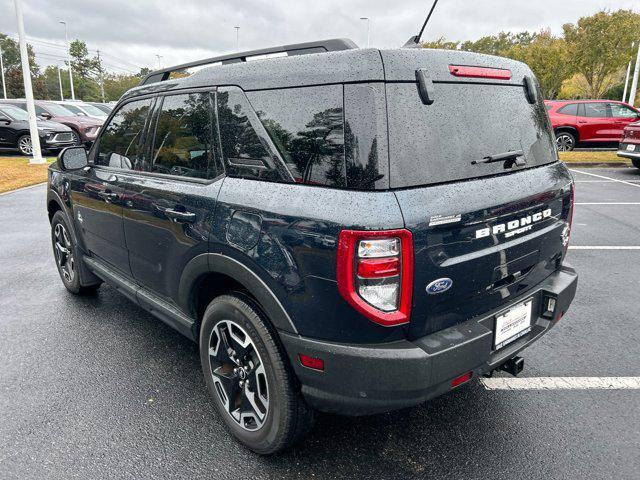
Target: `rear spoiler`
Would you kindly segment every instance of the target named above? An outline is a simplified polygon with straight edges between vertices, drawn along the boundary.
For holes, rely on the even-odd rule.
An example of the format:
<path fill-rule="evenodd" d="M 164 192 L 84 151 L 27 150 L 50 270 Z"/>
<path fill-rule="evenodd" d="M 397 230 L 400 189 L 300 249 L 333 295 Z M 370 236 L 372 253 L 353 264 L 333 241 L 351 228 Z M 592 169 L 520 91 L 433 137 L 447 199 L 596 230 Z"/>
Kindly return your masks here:
<path fill-rule="evenodd" d="M 192 67 L 203 66 L 211 64 L 227 64 L 245 62 L 249 59 L 269 58 L 269 56 L 290 56 L 346 50 L 358 48 L 354 42 L 348 39 L 330 39 L 328 40 L 286 45 L 267 48 L 224 55 L 186 63 L 171 67 L 154 71 L 146 75 L 140 82 L 140 86 L 168 80 L 172 72 L 182 71 Z"/>

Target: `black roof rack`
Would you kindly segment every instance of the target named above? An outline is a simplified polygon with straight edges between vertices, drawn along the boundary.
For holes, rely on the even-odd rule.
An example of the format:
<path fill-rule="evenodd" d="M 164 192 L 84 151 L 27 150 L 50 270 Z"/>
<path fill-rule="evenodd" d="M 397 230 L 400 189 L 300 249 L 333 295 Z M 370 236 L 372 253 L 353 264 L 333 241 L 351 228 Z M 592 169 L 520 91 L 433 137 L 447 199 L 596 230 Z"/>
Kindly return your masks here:
<path fill-rule="evenodd" d="M 172 72 L 185 70 L 188 68 L 207 65 L 217 63 L 226 64 L 246 62 L 247 58 L 264 56 L 272 54 L 285 53 L 290 56 L 346 50 L 358 48 L 354 42 L 348 39 L 331 39 L 327 40 L 279 46 L 256 50 L 241 52 L 190 62 L 175 66 L 153 71 L 147 75 L 141 80 L 140 85 L 145 85 L 168 80 Z"/>

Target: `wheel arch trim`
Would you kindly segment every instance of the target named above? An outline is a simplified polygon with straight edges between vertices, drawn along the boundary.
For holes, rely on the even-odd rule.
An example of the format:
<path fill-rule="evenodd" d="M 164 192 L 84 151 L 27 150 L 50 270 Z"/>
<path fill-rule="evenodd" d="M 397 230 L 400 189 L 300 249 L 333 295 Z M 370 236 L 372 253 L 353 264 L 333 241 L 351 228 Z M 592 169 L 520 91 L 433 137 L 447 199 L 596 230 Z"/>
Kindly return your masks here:
<path fill-rule="evenodd" d="M 273 291 L 263 279 L 242 262 L 229 256 L 216 253 L 204 253 L 193 258 L 184 268 L 178 288 L 178 301 L 181 308 L 185 311 L 189 311 L 193 300 L 194 287 L 208 274 L 215 273 L 223 274 L 233 279 L 242 285 L 256 300 L 264 310 L 266 314 L 276 329 L 296 334 L 298 331 L 285 308 Z"/>

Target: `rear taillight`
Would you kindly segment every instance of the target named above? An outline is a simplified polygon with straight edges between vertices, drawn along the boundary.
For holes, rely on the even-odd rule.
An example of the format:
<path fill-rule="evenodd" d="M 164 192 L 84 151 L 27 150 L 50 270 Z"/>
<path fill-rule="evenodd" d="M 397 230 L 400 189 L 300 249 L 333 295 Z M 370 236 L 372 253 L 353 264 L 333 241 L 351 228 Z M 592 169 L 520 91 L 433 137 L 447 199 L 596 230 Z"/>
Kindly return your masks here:
<path fill-rule="evenodd" d="M 383 326 L 395 326 L 409 322 L 412 298 L 413 274 L 413 244 L 411 232 L 404 229 L 383 231 L 366 231 L 344 230 L 340 232 L 338 244 L 337 261 L 337 277 L 338 289 L 347 302 L 367 318 Z"/>
<path fill-rule="evenodd" d="M 568 222 L 564 229 L 562 233 L 562 238 L 564 251 L 564 255 L 566 255 L 568 249 L 572 224 L 574 208 L 575 184 L 576 183 L 572 183 L 570 193 L 570 208 L 568 218 Z"/>

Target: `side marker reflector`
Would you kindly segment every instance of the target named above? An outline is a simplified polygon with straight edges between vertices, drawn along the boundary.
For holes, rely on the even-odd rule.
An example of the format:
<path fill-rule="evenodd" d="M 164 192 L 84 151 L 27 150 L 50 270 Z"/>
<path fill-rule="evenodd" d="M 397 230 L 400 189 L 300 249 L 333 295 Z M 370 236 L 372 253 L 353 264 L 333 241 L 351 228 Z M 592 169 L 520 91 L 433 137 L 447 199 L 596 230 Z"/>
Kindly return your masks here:
<path fill-rule="evenodd" d="M 468 372 L 452 380 L 451 384 L 451 388 L 454 388 L 470 380 L 472 376 L 472 372 Z"/>
<path fill-rule="evenodd" d="M 301 365 L 305 366 L 305 367 L 320 371 L 324 371 L 324 363 L 323 359 L 302 354 L 298 355 Z"/>

